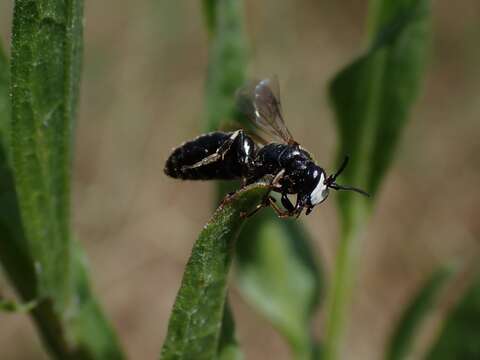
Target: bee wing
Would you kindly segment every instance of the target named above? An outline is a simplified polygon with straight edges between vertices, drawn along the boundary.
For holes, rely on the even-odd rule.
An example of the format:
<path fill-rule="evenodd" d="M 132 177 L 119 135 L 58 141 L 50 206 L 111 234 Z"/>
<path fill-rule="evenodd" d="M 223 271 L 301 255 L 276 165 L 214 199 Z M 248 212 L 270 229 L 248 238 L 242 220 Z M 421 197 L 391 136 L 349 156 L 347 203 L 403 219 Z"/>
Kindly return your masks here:
<path fill-rule="evenodd" d="M 237 93 L 237 106 L 239 111 L 249 119 L 252 124 L 262 131 L 272 135 L 283 142 L 290 144 L 296 143 L 285 124 L 282 114 L 278 81 L 277 76 L 252 83 L 240 89 Z"/>

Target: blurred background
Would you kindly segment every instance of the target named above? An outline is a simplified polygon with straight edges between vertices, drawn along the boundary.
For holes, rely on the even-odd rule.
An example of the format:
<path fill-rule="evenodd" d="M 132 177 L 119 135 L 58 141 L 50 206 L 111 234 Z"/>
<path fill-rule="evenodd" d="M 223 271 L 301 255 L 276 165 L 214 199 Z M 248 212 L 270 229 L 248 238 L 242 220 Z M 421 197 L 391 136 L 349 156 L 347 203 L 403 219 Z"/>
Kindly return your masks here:
<path fill-rule="evenodd" d="M 74 227 L 89 256 L 94 286 L 131 359 L 157 359 L 166 330 L 169 315 L 194 239 L 212 212 L 214 189 L 211 183 L 175 181 L 163 175 L 163 165 L 172 147 L 201 133 L 207 58 L 207 37 L 199 1 L 142 0 L 136 1 L 86 1 L 84 71 L 76 137 L 73 194 Z M 446 1 L 433 3 L 433 39 L 422 95 L 415 108 L 401 142 L 395 163 L 383 186 L 362 252 L 345 356 L 349 359 L 380 359 L 393 324 L 416 289 L 439 263 L 453 261 L 468 264 L 480 255 L 480 190 L 480 70 L 480 3 L 476 0 L 457 0 L 454 5 Z M 327 170 L 332 170 L 337 142 L 334 122 L 326 96 L 326 85 L 334 74 L 365 49 L 364 28 L 367 1 L 266 0 L 262 2 L 247 0 L 245 8 L 251 55 L 249 72 L 252 77 L 280 76 L 285 117 L 293 134 Z M 289 358 L 287 346 L 265 321 L 248 307 L 233 286 L 230 292 L 239 340 L 248 359 Z M 27 315 L 0 315 L 0 354 L 2 359 L 47 359 L 46 355 Z M 330 273 L 338 237 L 335 202 L 331 199 L 304 220 L 315 240 L 316 256 Z M 3 44 L 8 44 L 13 0 L 0 2 L 0 31 Z M 316 320 L 316 332 L 321 336 L 324 314 L 320 310 Z M 11 293 L 5 280 L 1 277 L 0 288 L 3 294 Z"/>

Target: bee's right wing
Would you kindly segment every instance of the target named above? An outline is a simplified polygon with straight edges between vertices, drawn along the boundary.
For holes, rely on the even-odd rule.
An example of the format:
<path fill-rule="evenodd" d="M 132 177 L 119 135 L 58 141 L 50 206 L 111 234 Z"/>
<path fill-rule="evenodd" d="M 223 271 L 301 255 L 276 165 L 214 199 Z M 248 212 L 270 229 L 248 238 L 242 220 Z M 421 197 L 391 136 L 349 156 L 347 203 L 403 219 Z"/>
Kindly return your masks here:
<path fill-rule="evenodd" d="M 291 134 L 286 126 L 282 115 L 278 82 L 277 77 L 254 82 L 240 89 L 237 93 L 237 107 L 240 112 L 248 118 L 252 124 L 262 131 L 274 136 L 282 142 L 289 144 L 294 144 L 296 143 Z"/>

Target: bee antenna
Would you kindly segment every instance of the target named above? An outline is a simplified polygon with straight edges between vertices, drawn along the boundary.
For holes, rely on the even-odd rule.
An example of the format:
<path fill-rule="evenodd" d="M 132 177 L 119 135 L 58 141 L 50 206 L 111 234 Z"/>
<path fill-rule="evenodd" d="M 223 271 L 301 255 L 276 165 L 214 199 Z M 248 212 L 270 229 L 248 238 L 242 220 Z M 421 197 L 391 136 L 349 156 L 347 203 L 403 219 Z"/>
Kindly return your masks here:
<path fill-rule="evenodd" d="M 348 163 L 349 159 L 348 154 L 344 159 L 340 167 L 336 172 L 334 175 L 330 175 L 325 182 L 328 185 L 326 186 L 330 186 L 330 184 L 334 184 L 338 176 L 343 172 L 346 167 Z"/>
<path fill-rule="evenodd" d="M 327 186 L 335 190 L 340 190 L 353 191 L 368 197 L 370 197 L 370 194 L 365 191 L 352 186 L 347 185 L 343 185 L 337 184 L 334 182 L 331 183 L 327 185 Z"/>

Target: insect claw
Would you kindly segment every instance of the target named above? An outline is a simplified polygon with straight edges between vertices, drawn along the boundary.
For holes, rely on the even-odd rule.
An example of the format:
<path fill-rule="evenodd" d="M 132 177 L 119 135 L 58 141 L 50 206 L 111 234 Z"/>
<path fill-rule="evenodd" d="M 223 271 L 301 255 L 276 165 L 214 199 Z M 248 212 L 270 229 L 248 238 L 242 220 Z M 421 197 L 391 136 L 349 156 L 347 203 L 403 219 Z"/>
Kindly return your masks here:
<path fill-rule="evenodd" d="M 236 193 L 236 191 L 232 192 L 230 192 L 225 195 L 220 204 L 220 206 L 223 206 L 227 204 L 231 201 L 233 197 Z"/>

